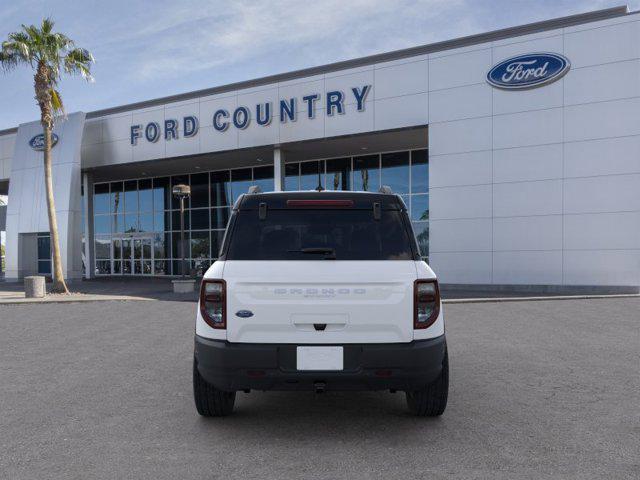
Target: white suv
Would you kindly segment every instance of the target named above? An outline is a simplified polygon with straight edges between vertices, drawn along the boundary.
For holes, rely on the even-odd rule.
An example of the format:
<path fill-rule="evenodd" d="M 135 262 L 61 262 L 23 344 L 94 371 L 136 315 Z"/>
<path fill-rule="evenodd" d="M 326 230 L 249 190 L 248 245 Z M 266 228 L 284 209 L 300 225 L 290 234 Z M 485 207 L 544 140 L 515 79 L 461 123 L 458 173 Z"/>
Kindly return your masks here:
<path fill-rule="evenodd" d="M 354 192 L 318 192 L 252 193 L 241 196 L 234 206 L 218 260 L 207 271 L 202 282 L 196 321 L 193 378 L 195 402 L 198 413 L 204 416 L 228 415 L 233 409 L 236 391 L 265 390 L 376 390 L 405 391 L 409 410 L 419 416 L 440 416 L 446 408 L 448 389 L 448 362 L 443 313 L 436 275 L 421 258 L 404 203 L 400 197 L 383 188 L 380 193 Z"/>

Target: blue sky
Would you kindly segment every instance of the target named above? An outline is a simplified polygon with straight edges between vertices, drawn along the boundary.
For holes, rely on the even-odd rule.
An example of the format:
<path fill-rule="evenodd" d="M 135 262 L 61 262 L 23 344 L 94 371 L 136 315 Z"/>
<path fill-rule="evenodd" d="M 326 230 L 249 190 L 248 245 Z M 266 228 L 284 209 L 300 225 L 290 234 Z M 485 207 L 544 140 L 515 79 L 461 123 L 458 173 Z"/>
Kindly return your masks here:
<path fill-rule="evenodd" d="M 95 83 L 87 84 L 79 79 L 63 80 L 61 90 L 67 111 L 89 111 L 338 61 L 566 15 L 619 5 L 621 0 L 316 0 L 223 1 L 213 0 L 132 1 L 114 0 L 70 0 L 26 1 L 15 0 L 0 2 L 0 37 L 3 41 L 9 32 L 17 30 L 22 23 L 37 23 L 42 17 L 51 15 L 57 22 L 57 29 L 75 39 L 77 44 L 92 51 L 97 61 L 94 67 Z M 38 119 L 38 113 L 33 96 L 31 73 L 25 67 L 7 74 L 0 73 L 0 129 L 16 126 L 20 123 Z M 640 0 L 626 2 L 631 10 L 640 9 Z"/>

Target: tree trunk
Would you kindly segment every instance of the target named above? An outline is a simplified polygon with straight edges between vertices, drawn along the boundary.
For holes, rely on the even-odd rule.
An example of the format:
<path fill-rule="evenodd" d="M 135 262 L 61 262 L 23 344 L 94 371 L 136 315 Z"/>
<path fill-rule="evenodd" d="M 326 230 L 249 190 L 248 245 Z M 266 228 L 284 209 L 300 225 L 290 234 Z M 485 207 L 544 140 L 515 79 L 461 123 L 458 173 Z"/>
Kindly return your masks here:
<path fill-rule="evenodd" d="M 40 62 L 34 77 L 34 85 L 36 97 L 41 113 L 41 123 L 43 127 L 45 144 L 44 153 L 44 168 L 48 215 L 52 252 L 52 266 L 53 280 L 52 293 L 69 293 L 64 278 L 62 267 L 57 221 L 53 191 L 51 150 L 54 115 L 51 93 L 51 72 L 44 63 Z"/>
<path fill-rule="evenodd" d="M 51 154 L 51 136 L 52 130 L 50 126 L 44 125 L 45 146 L 44 155 L 44 165 L 47 205 L 52 252 L 53 280 L 52 292 L 57 293 L 69 293 L 68 289 L 65 282 L 62 267 L 58 230 L 53 191 Z"/>

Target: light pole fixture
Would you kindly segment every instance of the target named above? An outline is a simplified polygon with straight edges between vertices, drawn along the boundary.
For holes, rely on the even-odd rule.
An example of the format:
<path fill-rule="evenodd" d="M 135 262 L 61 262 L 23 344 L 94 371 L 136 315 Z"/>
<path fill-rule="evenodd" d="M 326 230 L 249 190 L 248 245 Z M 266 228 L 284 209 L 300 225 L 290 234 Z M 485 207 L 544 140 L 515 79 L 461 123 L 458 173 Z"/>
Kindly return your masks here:
<path fill-rule="evenodd" d="M 184 184 L 179 184 L 172 187 L 172 192 L 173 196 L 179 199 L 180 203 L 181 245 L 180 244 L 181 262 L 181 277 L 184 278 L 186 269 L 185 252 L 185 240 L 184 217 L 184 208 L 185 200 L 190 196 L 191 192 L 190 187 Z"/>

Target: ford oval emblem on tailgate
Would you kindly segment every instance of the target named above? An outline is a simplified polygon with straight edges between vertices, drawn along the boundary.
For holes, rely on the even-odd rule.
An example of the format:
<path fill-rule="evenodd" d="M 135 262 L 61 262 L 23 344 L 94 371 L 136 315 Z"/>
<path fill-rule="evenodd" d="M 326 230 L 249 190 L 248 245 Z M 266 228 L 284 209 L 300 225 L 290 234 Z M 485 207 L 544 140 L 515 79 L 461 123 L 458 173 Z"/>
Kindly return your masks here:
<path fill-rule="evenodd" d="M 236 316 L 243 318 L 248 318 L 253 316 L 253 312 L 252 312 L 248 310 L 240 310 L 236 312 Z"/>

